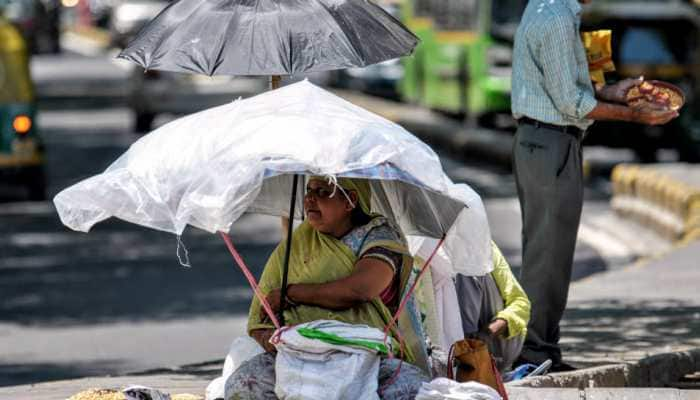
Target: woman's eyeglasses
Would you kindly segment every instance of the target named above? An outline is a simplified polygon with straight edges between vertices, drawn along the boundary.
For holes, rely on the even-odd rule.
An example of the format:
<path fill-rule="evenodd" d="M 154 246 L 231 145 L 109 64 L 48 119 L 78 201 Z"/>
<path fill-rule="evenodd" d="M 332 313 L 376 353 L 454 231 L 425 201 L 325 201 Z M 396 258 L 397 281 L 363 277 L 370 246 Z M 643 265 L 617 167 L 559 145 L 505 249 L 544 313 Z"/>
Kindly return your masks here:
<path fill-rule="evenodd" d="M 333 191 L 323 187 L 311 188 L 307 187 L 306 190 L 305 196 L 309 196 L 313 195 L 316 199 L 326 199 L 330 198 L 333 193 Z"/>

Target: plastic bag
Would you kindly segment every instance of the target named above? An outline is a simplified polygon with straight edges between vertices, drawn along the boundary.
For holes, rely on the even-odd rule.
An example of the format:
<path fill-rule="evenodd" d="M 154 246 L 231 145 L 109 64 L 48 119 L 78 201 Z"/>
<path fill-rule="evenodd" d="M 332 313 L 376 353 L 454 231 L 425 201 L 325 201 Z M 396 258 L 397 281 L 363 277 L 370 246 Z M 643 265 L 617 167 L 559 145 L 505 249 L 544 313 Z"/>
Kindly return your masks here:
<path fill-rule="evenodd" d="M 380 399 L 377 393 L 380 358 L 376 350 L 371 349 L 382 346 L 384 334 L 380 330 L 363 325 L 355 325 L 334 321 L 315 321 L 278 332 L 280 341 L 277 345 L 275 394 L 282 400 L 337 400 L 346 399 L 351 400 L 360 399 L 367 400 Z M 343 338 L 350 342 L 355 341 L 358 345 L 346 344 L 335 344 L 331 341 L 306 337 L 299 333 L 300 328 L 307 328 Z M 371 346 L 362 345 L 361 342 L 372 342 Z"/>
<path fill-rule="evenodd" d="M 467 275 L 481 275 L 490 271 L 488 264 L 472 261 L 471 253 L 488 249 L 491 237 L 486 213 L 480 196 L 465 184 L 454 184 L 444 172 L 439 158 L 431 148 L 397 124 L 376 115 L 308 82 L 304 81 L 249 98 L 213 108 L 175 120 L 140 138 L 103 173 L 84 180 L 62 191 L 53 199 L 62 222 L 71 229 L 87 231 L 95 224 L 112 216 L 144 226 L 180 235 L 188 225 L 213 233 L 230 230 L 232 225 L 244 212 L 283 216 L 289 214 L 294 174 L 358 178 L 368 179 L 373 193 L 371 211 L 379 213 L 396 223 L 404 234 L 440 238 L 447 232 L 445 248 L 459 270 L 455 271 Z M 303 184 L 298 189 L 296 218 L 302 218 Z M 452 254 L 449 249 L 465 249 Z"/>
<path fill-rule="evenodd" d="M 502 400 L 501 396 L 495 390 L 488 386 L 475 382 L 467 382 L 461 383 L 445 378 L 437 378 L 432 381 L 427 383 L 423 383 L 415 399 L 416 400 Z"/>
<path fill-rule="evenodd" d="M 138 385 L 132 385 L 123 389 L 122 392 L 124 395 L 126 400 L 171 400 L 170 395 L 149 387 Z"/>
<path fill-rule="evenodd" d="M 228 354 L 225 359 L 222 376 L 216 378 L 206 387 L 205 396 L 205 400 L 215 400 L 224 398 L 225 388 L 225 384 L 228 379 L 235 371 L 238 367 L 246 361 L 265 351 L 255 340 L 248 336 L 242 336 L 234 339 L 230 346 Z"/>
<path fill-rule="evenodd" d="M 605 80 L 604 73 L 615 71 L 615 66 L 612 60 L 611 40 L 612 32 L 609 30 L 597 30 L 599 31 L 585 32 L 581 34 L 589 65 L 589 71 L 592 81 L 598 84 L 605 84 Z"/>

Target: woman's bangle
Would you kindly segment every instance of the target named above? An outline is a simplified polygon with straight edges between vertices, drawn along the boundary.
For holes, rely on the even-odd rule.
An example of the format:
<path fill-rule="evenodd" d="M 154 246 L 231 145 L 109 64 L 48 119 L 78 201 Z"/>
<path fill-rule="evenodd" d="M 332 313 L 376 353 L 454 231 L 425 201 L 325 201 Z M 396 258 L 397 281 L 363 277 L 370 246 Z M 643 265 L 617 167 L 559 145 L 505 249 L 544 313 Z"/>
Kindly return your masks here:
<path fill-rule="evenodd" d="M 299 304 L 292 300 L 289 295 L 290 291 L 290 290 L 293 285 L 291 285 L 291 284 L 287 286 L 287 290 L 285 294 L 285 301 L 289 306 L 294 307 L 298 306 Z"/>

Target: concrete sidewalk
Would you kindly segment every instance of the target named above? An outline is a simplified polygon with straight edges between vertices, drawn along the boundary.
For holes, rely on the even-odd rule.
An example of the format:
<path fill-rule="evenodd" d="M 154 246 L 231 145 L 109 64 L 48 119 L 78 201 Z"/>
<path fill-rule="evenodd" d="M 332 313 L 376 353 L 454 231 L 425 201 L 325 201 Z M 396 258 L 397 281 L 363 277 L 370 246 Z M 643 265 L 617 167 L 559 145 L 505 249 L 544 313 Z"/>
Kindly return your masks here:
<path fill-rule="evenodd" d="M 567 358 L 580 365 L 596 365 L 635 361 L 653 354 L 681 351 L 700 347 L 700 294 L 698 287 L 700 276 L 698 261 L 700 254 L 700 241 L 695 241 L 656 258 L 618 270 L 598 274 L 572 284 L 567 309 L 562 327 L 564 350 Z"/>

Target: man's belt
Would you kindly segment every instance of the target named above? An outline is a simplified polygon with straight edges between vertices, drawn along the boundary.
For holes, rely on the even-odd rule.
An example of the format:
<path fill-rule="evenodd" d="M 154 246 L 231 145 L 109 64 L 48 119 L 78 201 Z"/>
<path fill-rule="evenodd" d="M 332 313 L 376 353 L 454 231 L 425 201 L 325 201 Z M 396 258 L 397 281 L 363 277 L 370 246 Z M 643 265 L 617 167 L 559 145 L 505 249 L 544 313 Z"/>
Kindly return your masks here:
<path fill-rule="evenodd" d="M 557 131 L 574 136 L 575 138 L 580 139 L 583 137 L 584 131 L 577 127 L 569 125 L 564 126 L 551 124 L 546 123 L 535 120 L 528 117 L 522 117 L 517 120 L 519 124 L 526 124 L 534 126 L 537 128 L 543 128 Z"/>

